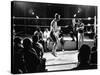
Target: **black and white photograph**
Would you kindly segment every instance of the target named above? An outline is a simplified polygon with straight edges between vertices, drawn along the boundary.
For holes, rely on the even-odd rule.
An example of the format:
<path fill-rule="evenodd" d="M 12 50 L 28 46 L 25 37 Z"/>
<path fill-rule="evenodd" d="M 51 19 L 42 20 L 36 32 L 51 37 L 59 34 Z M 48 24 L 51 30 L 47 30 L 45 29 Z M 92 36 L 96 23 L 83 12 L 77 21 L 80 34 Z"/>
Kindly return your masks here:
<path fill-rule="evenodd" d="M 52 3 L 38 2 L 18 1 L 11 1 L 11 73 L 14 74 L 36 73 L 49 72 L 69 71 L 87 70 L 96 69 L 98 68 L 97 58 L 98 48 L 98 43 L 97 45 L 98 37 L 98 17 L 97 13 L 98 9 L 98 6 L 86 5 L 68 4 Z"/>

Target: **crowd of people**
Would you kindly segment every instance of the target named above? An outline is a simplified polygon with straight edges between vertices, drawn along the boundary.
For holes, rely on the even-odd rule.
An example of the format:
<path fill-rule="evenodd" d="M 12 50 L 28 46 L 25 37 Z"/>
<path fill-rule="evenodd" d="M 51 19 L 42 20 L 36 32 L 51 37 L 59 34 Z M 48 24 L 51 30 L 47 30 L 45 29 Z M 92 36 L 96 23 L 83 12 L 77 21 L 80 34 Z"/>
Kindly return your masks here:
<path fill-rule="evenodd" d="M 29 39 L 31 38 L 24 38 L 23 41 L 20 37 L 16 37 L 14 40 L 14 51 L 13 58 L 14 56 L 13 61 L 13 73 L 30 73 L 41 72 L 45 72 L 47 71 L 45 63 L 46 63 L 46 59 L 44 58 L 43 57 L 44 52 L 42 44 L 39 43 L 38 40 L 37 36 L 32 36 L 32 40 Z M 94 45 L 95 46 L 91 49 L 88 45 L 84 44 L 83 44 L 79 50 L 78 58 L 78 62 L 79 62 L 76 68 L 72 69 L 72 70 L 76 70 L 91 69 L 97 69 L 97 47 Z"/>
<path fill-rule="evenodd" d="M 44 41 L 39 40 L 41 36 L 39 36 L 41 35 L 37 33 L 41 31 L 40 30 L 36 30 L 38 31 L 35 31 L 33 36 L 30 38 L 26 37 L 23 39 L 20 37 L 18 37 L 14 38 L 14 46 L 13 51 L 14 49 L 13 53 L 14 51 L 13 56 L 13 73 L 28 73 L 41 72 L 45 72 L 47 71 L 46 67 L 45 63 L 46 65 L 46 60 L 47 59 L 43 58 L 44 53 L 44 49 L 45 49 L 42 43 Z M 72 69 L 73 70 L 91 69 L 96 69 L 97 67 L 97 40 L 96 40 L 95 39 L 94 47 L 91 49 L 88 45 L 84 44 L 83 44 L 79 50 L 78 58 L 78 62 L 79 62 L 76 68 Z M 97 39 L 97 36 L 96 38 Z"/>
<path fill-rule="evenodd" d="M 43 47 L 42 46 L 38 41 L 38 37 L 36 36 L 32 36 L 32 40 L 29 38 L 24 38 L 23 41 L 20 37 L 16 37 L 14 40 L 14 46 L 13 61 L 13 73 L 27 73 L 42 72 L 47 71 L 45 68 L 46 64 L 45 66 L 46 59 L 42 57 L 44 56 L 43 55 L 44 51 L 43 53 Z"/>

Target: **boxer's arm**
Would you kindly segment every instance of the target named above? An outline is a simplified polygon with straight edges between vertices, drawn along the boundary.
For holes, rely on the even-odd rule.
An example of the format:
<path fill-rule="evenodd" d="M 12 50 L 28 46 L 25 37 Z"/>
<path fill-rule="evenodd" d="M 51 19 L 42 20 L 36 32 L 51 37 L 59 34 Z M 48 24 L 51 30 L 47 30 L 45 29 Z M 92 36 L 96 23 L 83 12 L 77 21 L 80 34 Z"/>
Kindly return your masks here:
<path fill-rule="evenodd" d="M 50 31 L 52 31 L 53 27 L 53 21 L 52 19 L 50 26 Z"/>

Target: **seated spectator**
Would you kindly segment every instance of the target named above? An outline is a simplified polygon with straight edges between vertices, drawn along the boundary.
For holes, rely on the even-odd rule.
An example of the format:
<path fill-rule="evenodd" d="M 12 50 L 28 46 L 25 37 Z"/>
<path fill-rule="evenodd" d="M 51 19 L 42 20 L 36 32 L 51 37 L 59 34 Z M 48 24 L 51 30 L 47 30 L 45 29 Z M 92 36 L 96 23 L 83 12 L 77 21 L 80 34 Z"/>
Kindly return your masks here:
<path fill-rule="evenodd" d="M 35 33 L 34 31 L 34 36 L 37 36 L 38 40 L 42 40 L 43 36 L 43 34 L 40 28 L 41 27 L 37 27 Z"/>
<path fill-rule="evenodd" d="M 94 47 L 92 48 L 91 57 L 91 64 L 96 66 L 97 69 L 97 35 L 95 35 L 94 43 Z"/>
<path fill-rule="evenodd" d="M 97 65 L 97 51 L 96 47 L 94 47 L 92 48 L 91 59 L 91 64 L 96 65 Z"/>
<path fill-rule="evenodd" d="M 27 38 L 23 40 L 24 54 L 24 59 L 26 67 L 28 73 L 40 72 L 42 69 L 41 65 L 42 67 L 42 61 L 38 56 L 35 50 L 35 49 L 32 48 L 32 44 L 30 40 Z"/>
<path fill-rule="evenodd" d="M 35 50 L 39 58 L 41 59 L 42 65 L 43 70 L 45 71 L 45 67 L 47 67 L 45 65 L 46 59 L 44 58 L 43 57 L 44 50 L 42 44 L 39 43 L 38 40 L 37 36 L 32 36 L 32 41 L 33 41 L 32 45 L 34 46 L 32 46 Z"/>
<path fill-rule="evenodd" d="M 23 40 L 24 54 L 24 59 L 26 68 L 28 73 L 37 72 L 37 65 L 41 64 L 40 63 L 40 62 L 39 58 L 38 58 L 36 53 L 34 49 L 31 48 L 32 44 L 31 46 L 31 41 L 27 38 Z"/>
<path fill-rule="evenodd" d="M 97 47 L 92 47 L 92 52 L 96 52 L 97 51 Z"/>
<path fill-rule="evenodd" d="M 13 73 L 21 73 L 25 72 L 25 70 L 23 62 L 23 48 L 21 44 L 21 38 L 20 37 L 16 37 L 14 40 L 14 49 L 13 53 L 14 51 L 13 58 L 13 62 L 14 66 L 13 66 L 14 68 L 13 71 L 14 69 Z"/>
<path fill-rule="evenodd" d="M 90 51 L 90 47 L 89 46 L 84 44 L 85 45 L 81 45 L 83 46 L 79 49 L 78 59 L 79 63 L 77 67 L 72 70 L 76 70 L 89 69 L 94 69 L 95 67 L 91 65 L 90 64 L 90 54 L 91 56 Z"/>
<path fill-rule="evenodd" d="M 34 33 L 34 36 L 37 36 L 38 40 L 38 42 L 42 44 L 42 45 L 44 49 L 44 45 L 43 36 L 43 32 L 42 32 L 40 27 L 38 26 L 37 25 L 36 30 Z"/>
<path fill-rule="evenodd" d="M 33 44 L 32 42 L 33 47 L 35 50 L 38 56 L 38 57 L 42 58 L 43 56 L 44 51 L 43 48 L 42 44 L 39 43 L 38 40 L 37 36 L 32 36 L 32 38 Z"/>

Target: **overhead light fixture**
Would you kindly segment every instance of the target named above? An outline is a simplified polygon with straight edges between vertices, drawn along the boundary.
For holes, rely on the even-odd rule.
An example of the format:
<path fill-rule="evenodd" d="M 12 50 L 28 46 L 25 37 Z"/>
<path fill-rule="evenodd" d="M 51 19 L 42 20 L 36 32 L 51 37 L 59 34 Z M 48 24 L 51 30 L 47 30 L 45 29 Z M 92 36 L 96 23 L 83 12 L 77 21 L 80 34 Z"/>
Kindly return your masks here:
<path fill-rule="evenodd" d="M 39 16 L 36 16 L 37 19 L 39 19 Z"/>
<path fill-rule="evenodd" d="M 91 20 L 91 17 L 88 17 L 88 20 Z"/>
<path fill-rule="evenodd" d="M 76 13 L 80 13 L 81 12 L 81 8 L 78 8 L 78 12 Z"/>
<path fill-rule="evenodd" d="M 78 10 L 78 13 L 80 13 L 80 10 Z"/>
<path fill-rule="evenodd" d="M 74 17 L 76 17 L 76 14 L 74 14 Z"/>
<path fill-rule="evenodd" d="M 13 19 L 15 19 L 15 16 L 13 16 Z"/>
<path fill-rule="evenodd" d="M 32 16 L 33 15 L 36 13 L 32 12 Z"/>
<path fill-rule="evenodd" d="M 88 26 L 91 26 L 91 24 L 88 24 Z"/>

